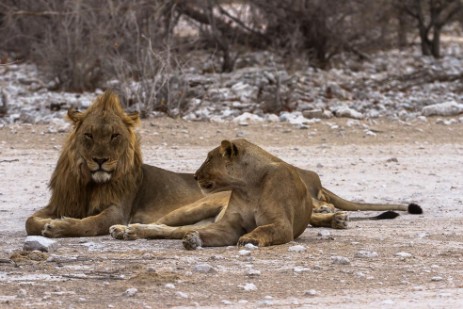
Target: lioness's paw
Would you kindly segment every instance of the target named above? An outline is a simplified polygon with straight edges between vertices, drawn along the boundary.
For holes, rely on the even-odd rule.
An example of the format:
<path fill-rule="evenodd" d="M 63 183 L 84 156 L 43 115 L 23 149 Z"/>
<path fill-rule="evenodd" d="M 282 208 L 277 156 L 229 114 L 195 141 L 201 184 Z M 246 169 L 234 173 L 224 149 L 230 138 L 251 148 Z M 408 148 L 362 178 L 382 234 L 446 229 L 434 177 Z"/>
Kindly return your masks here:
<path fill-rule="evenodd" d="M 316 213 L 332 213 L 336 212 L 336 210 L 333 205 L 329 204 L 325 204 L 321 206 L 313 209 L 313 212 Z"/>
<path fill-rule="evenodd" d="M 331 224 L 332 228 L 337 229 L 347 229 L 349 220 L 348 213 L 343 211 L 339 211 L 334 214 Z"/>
<path fill-rule="evenodd" d="M 201 247 L 202 245 L 202 241 L 198 232 L 196 231 L 192 231 L 194 232 L 189 232 L 189 233 L 185 235 L 182 241 L 184 248 L 188 250 L 194 250 L 198 247 Z"/>
<path fill-rule="evenodd" d="M 124 239 L 124 235 L 125 231 L 127 228 L 127 226 L 123 225 L 114 225 L 109 228 L 109 232 L 111 236 L 115 239 Z"/>

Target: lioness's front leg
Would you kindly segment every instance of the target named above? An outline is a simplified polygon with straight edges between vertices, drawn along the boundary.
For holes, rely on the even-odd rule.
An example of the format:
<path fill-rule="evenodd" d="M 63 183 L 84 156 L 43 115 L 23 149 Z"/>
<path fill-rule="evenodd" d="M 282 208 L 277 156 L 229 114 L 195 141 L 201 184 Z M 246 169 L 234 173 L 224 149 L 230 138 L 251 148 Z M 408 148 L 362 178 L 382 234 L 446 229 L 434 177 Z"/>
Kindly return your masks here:
<path fill-rule="evenodd" d="M 227 246 L 232 245 L 236 245 L 238 240 L 242 233 L 242 229 L 238 222 L 225 220 L 223 220 L 216 223 L 214 223 L 202 228 L 192 228 L 192 230 L 186 233 L 182 240 L 185 249 L 189 250 L 193 250 L 199 247 Z"/>
<path fill-rule="evenodd" d="M 243 246 L 249 243 L 258 246 L 266 246 L 282 244 L 286 243 L 294 239 L 292 226 L 288 223 L 289 224 L 277 224 L 273 223 L 271 224 L 263 225 L 258 227 L 252 231 L 240 237 L 238 243 L 239 246 Z"/>
<path fill-rule="evenodd" d="M 121 208 L 117 206 L 110 206 L 100 213 L 96 215 L 87 217 L 82 219 L 71 218 L 53 219 L 49 223 L 45 224 L 41 233 L 43 236 L 50 237 L 68 237 L 91 236 L 104 235 L 108 233 L 109 227 L 115 224 L 126 223 L 127 220 Z"/>
<path fill-rule="evenodd" d="M 173 227 L 162 224 L 131 224 L 127 226 L 125 225 L 114 225 L 109 228 L 109 232 L 112 237 L 116 239 L 127 240 L 133 240 L 142 238 L 149 239 L 161 239 L 165 238 L 170 239 L 182 239 L 186 233 L 190 232 L 194 230 L 198 229 L 198 227 L 193 225 L 177 227 Z"/>

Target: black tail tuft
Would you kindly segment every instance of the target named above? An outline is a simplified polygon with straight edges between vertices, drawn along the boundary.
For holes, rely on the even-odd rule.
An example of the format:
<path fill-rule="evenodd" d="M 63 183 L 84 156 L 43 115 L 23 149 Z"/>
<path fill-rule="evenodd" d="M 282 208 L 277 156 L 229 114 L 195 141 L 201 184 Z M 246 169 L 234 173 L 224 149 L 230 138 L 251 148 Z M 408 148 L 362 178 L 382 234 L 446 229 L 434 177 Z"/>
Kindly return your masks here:
<path fill-rule="evenodd" d="M 411 214 L 422 214 L 423 212 L 422 207 L 414 203 L 412 203 L 408 205 L 408 212 Z"/>
<path fill-rule="evenodd" d="M 379 220 L 389 219 L 393 219 L 399 216 L 399 214 L 393 211 L 387 211 L 377 216 L 372 218 L 372 219 Z"/>

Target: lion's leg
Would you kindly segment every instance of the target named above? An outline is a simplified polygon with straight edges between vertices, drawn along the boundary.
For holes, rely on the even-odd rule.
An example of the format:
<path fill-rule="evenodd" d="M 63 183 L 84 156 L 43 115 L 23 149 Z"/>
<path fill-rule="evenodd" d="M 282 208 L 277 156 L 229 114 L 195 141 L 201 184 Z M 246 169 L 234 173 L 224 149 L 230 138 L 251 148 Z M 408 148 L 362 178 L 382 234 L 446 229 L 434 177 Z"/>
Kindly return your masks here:
<path fill-rule="evenodd" d="M 48 237 L 68 237 L 91 236 L 104 235 L 108 234 L 109 227 L 115 224 L 127 223 L 127 221 L 120 206 L 114 206 L 109 207 L 97 215 L 91 216 L 81 219 L 71 218 L 53 219 L 42 228 L 41 235 Z"/>
<path fill-rule="evenodd" d="M 26 220 L 25 226 L 27 234 L 30 235 L 42 235 L 42 230 L 44 229 L 45 225 L 49 223 L 54 219 L 57 217 L 47 208 L 49 207 L 44 207 L 46 208 L 41 209 L 36 212 Z"/>
<path fill-rule="evenodd" d="M 314 227 L 325 227 L 337 229 L 346 229 L 348 222 L 348 213 L 343 211 L 339 211 L 335 213 L 312 213 L 310 220 L 310 224 Z"/>

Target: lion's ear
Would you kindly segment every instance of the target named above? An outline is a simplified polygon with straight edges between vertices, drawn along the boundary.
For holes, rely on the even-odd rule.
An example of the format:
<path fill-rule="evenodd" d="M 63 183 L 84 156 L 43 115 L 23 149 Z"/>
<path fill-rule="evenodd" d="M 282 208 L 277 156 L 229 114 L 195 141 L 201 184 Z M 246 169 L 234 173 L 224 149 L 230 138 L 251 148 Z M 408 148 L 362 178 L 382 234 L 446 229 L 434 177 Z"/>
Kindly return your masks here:
<path fill-rule="evenodd" d="M 83 113 L 78 111 L 78 110 L 73 107 L 72 107 L 68 110 L 67 117 L 75 124 L 81 121 L 83 117 Z"/>
<path fill-rule="evenodd" d="M 134 127 L 140 124 L 140 117 L 138 112 L 130 112 L 132 113 L 128 113 L 127 116 L 129 120 L 127 124 Z"/>
<path fill-rule="evenodd" d="M 221 142 L 220 151 L 223 157 L 231 158 L 236 157 L 238 156 L 239 152 L 238 148 L 235 144 L 230 141 L 226 140 L 224 140 Z"/>

